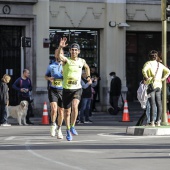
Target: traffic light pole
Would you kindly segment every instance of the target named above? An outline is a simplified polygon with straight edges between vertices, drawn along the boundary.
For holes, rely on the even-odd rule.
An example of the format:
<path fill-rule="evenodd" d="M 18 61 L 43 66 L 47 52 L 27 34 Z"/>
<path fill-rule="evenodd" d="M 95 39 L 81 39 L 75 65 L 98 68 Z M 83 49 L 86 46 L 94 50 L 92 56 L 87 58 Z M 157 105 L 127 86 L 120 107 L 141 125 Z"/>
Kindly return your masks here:
<path fill-rule="evenodd" d="M 167 27 L 166 10 L 167 0 L 161 0 L 161 12 L 162 28 L 162 57 L 163 63 L 166 67 L 167 63 Z M 164 81 L 163 84 L 162 92 L 163 94 L 162 98 L 163 104 L 163 111 L 161 125 L 165 125 L 164 126 L 168 125 L 167 116 L 167 88 L 166 81 Z"/>

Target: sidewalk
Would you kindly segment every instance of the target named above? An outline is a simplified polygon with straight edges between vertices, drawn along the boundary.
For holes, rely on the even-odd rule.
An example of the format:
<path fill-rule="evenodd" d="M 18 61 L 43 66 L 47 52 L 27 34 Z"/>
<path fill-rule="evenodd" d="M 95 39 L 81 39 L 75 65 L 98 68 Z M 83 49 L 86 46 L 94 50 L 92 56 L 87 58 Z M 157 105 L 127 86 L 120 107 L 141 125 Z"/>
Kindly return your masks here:
<path fill-rule="evenodd" d="M 119 126 L 126 128 L 125 133 L 128 135 L 142 136 L 159 135 L 170 135 L 170 126 L 153 127 L 143 126 L 136 126 L 136 124 L 139 118 L 143 113 L 144 112 L 143 109 L 141 109 L 139 102 L 129 102 L 128 105 L 128 109 L 129 113 L 130 121 L 124 121 L 122 122 L 123 111 L 118 113 L 118 115 L 111 115 L 107 112 L 100 112 L 102 111 L 97 112 L 93 112 L 92 115 L 91 119 L 93 122 L 94 123 L 76 124 L 76 126 Z M 33 117 L 30 118 L 31 122 L 33 122 L 35 126 L 38 126 L 42 125 L 42 114 L 38 114 Z M 18 125 L 17 120 L 9 117 L 9 123 L 13 125 Z M 44 126 L 48 126 L 50 125 L 46 125 Z M 146 122 L 143 123 L 146 124 Z M 64 122 L 63 125 L 64 127 Z"/>
<path fill-rule="evenodd" d="M 93 112 L 93 116 L 91 118 L 93 122 L 92 125 L 97 125 L 102 124 L 109 125 L 107 124 L 114 126 L 135 126 L 136 123 L 141 115 L 142 115 L 143 111 L 140 107 L 140 106 L 139 102 L 129 102 L 128 105 L 129 114 L 130 118 L 130 122 L 121 122 L 122 118 L 122 114 L 123 110 L 121 113 L 120 111 L 118 115 L 111 115 L 107 112 L 100 112 L 102 111 L 97 112 Z M 42 115 L 41 113 L 35 114 L 35 116 L 30 118 L 31 122 L 32 122 L 36 125 L 41 125 L 43 110 L 42 111 Z M 9 123 L 11 123 L 13 125 L 17 125 L 17 120 L 13 118 L 9 117 Z M 100 109 L 98 105 L 98 110 Z"/>

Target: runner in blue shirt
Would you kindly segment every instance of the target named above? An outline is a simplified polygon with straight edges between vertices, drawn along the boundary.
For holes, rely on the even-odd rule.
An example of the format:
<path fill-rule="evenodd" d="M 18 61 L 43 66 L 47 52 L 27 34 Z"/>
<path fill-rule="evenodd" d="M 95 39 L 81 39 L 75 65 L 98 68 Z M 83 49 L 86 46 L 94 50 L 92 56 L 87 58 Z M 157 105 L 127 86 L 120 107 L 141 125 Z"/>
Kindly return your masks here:
<path fill-rule="evenodd" d="M 61 127 L 63 120 L 64 116 L 63 115 L 63 109 L 62 94 L 63 88 L 62 86 L 63 82 L 62 67 L 62 63 L 56 59 L 57 60 L 48 66 L 45 76 L 45 79 L 48 80 L 48 97 L 50 102 L 51 110 L 51 128 L 50 132 L 52 137 L 54 137 L 56 134 L 56 128 L 57 130 L 57 138 L 59 139 L 63 139 L 63 136 L 61 131 Z M 58 113 L 58 128 L 56 125 L 57 111 Z M 57 49 L 55 52 L 56 53 Z M 63 51 L 62 52 L 63 54 Z"/>

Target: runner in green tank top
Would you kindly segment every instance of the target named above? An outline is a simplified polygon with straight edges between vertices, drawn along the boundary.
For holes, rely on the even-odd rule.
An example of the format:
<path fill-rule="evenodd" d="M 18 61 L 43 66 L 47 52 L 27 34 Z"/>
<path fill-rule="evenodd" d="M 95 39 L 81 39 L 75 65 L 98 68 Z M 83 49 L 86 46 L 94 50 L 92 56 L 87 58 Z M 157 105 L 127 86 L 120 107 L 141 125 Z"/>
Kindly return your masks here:
<path fill-rule="evenodd" d="M 81 79 L 82 69 L 85 64 L 86 63 L 84 59 L 78 58 L 76 59 L 78 60 L 72 60 L 71 58 L 67 58 L 67 62 L 63 67 L 63 78 L 64 76 L 63 84 L 63 88 L 68 89 L 80 89 L 81 87 Z"/>
<path fill-rule="evenodd" d="M 78 44 L 74 43 L 71 45 L 70 50 L 71 57 L 70 58 L 66 58 L 62 53 L 63 48 L 67 46 L 66 41 L 67 43 L 67 38 L 65 37 L 61 38 L 58 50 L 56 56 L 59 60 L 63 62 L 63 96 L 64 114 L 64 118 L 67 129 L 66 132 L 66 138 L 68 141 L 72 140 L 72 135 L 78 135 L 77 131 L 75 129 L 75 123 L 77 118 L 78 112 L 78 107 L 81 97 L 82 90 L 81 85 L 81 81 L 82 69 L 84 66 L 87 77 L 87 81 L 91 80 L 89 67 L 84 59 L 77 57 L 80 52 L 80 47 Z M 71 127 L 70 124 L 70 113 L 71 115 Z M 71 105 L 72 107 L 72 115 L 71 112 Z"/>

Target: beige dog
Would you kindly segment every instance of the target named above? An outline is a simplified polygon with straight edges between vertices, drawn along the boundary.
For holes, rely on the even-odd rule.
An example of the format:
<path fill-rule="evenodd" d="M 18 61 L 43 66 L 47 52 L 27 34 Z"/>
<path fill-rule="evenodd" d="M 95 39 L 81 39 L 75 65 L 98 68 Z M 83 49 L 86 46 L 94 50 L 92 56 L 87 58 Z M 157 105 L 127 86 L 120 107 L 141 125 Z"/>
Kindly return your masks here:
<path fill-rule="evenodd" d="M 23 125 L 24 123 L 24 125 L 28 125 L 26 122 L 26 118 L 28 107 L 28 102 L 24 100 L 22 101 L 21 101 L 19 105 L 15 106 L 8 106 L 7 117 L 11 117 L 10 116 L 14 118 L 17 118 L 19 125 Z M 22 123 L 21 121 L 23 120 L 23 124 Z"/>

